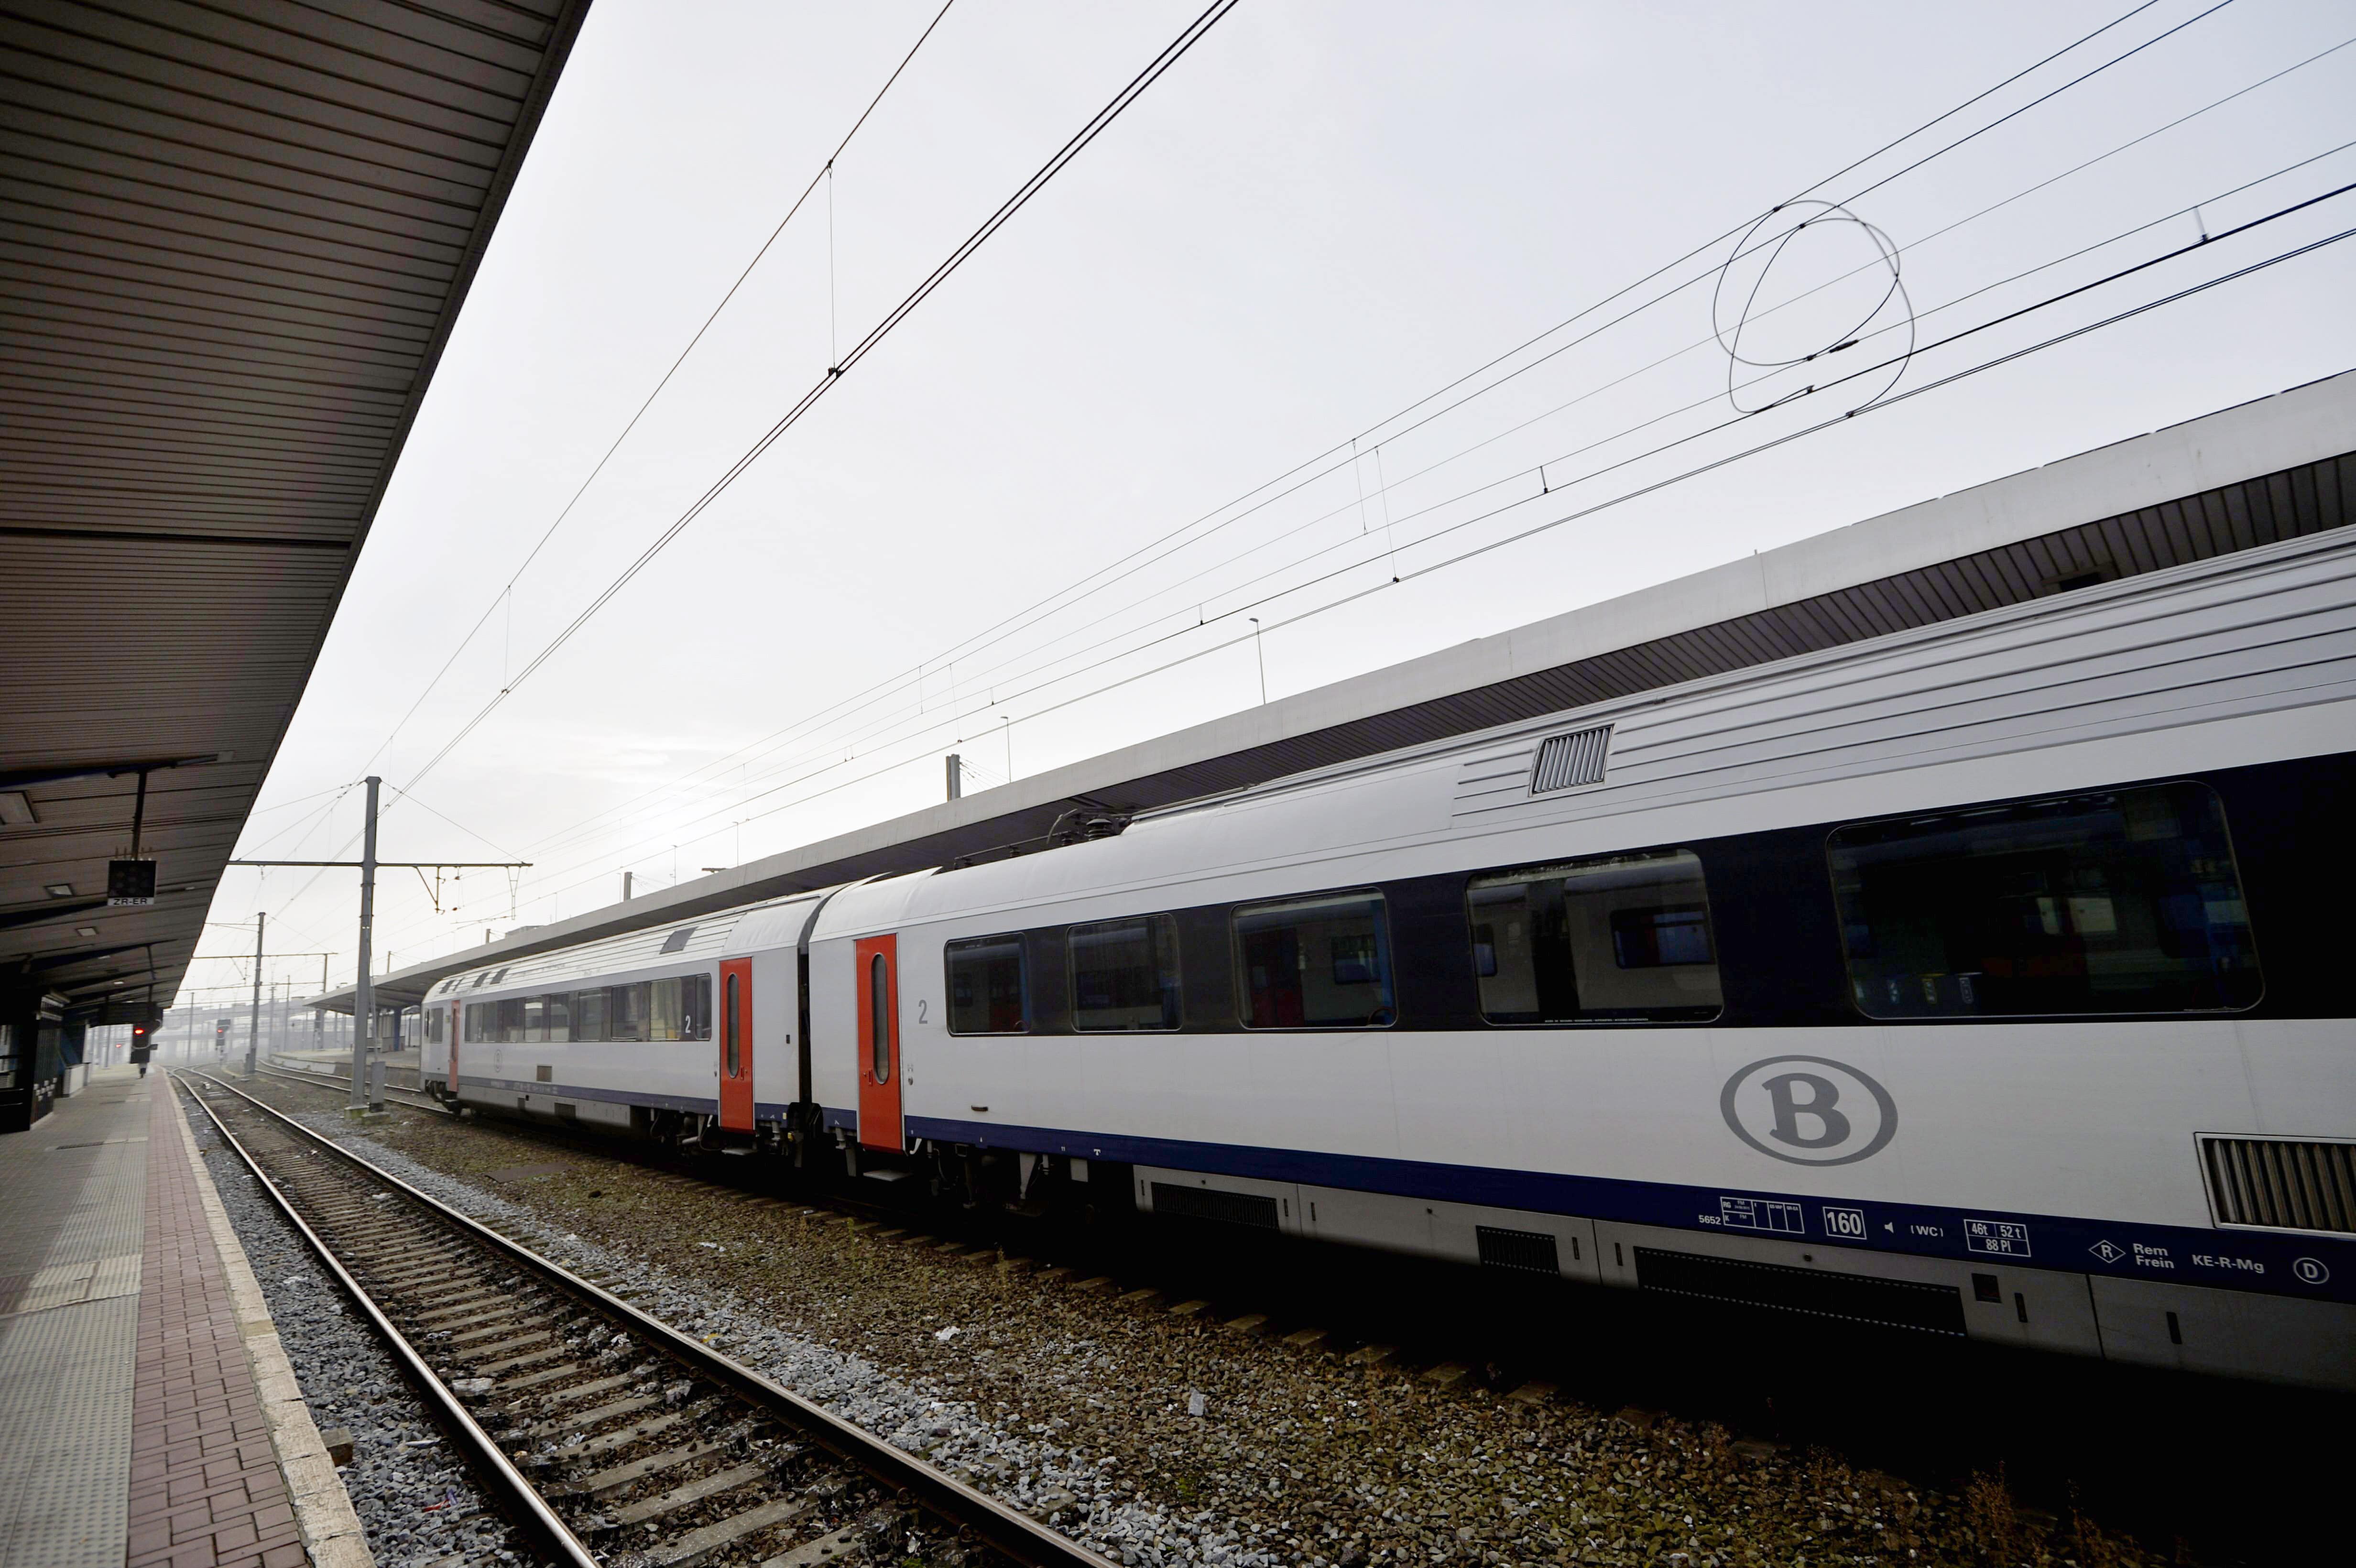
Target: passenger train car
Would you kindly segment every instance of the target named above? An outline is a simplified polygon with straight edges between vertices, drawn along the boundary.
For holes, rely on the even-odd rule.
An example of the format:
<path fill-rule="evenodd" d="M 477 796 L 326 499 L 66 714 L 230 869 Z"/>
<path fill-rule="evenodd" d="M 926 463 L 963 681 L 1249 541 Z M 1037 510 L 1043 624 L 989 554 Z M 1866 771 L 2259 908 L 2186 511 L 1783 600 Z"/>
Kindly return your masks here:
<path fill-rule="evenodd" d="M 968 867 L 853 884 L 453 976 L 428 997 L 427 1076 L 458 1104 L 792 1157 L 847 1177 L 916 1175 L 964 1199 L 1069 1198 L 1368 1246 L 2149 1363 L 2325 1386 L 2356 1387 L 2356 1062 L 2348 891 L 2356 884 L 2356 531 L 2340 529 L 1330 769 L 1138 817 L 1115 836 Z"/>

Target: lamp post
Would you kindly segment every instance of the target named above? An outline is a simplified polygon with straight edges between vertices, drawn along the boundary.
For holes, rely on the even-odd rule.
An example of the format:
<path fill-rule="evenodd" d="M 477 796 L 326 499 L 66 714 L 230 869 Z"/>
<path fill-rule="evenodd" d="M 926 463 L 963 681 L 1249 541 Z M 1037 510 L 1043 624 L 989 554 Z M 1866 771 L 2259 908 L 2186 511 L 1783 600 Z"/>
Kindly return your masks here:
<path fill-rule="evenodd" d="M 256 1072 L 261 1008 L 262 975 L 265 951 L 263 939 L 266 923 L 266 912 L 257 912 L 257 932 L 253 976 L 252 1015 L 244 1075 L 251 1081 Z"/>
<path fill-rule="evenodd" d="M 369 1108 L 368 1091 L 368 1059 L 375 1038 L 374 1002 L 371 968 L 371 945 L 376 864 L 377 824 L 380 779 L 372 774 L 367 778 L 358 938 L 358 975 L 355 1001 L 355 1023 L 348 1114 L 363 1113 Z"/>
<path fill-rule="evenodd" d="M 348 1115 L 381 1108 L 380 1094 L 371 1090 L 369 1056 L 375 1036 L 371 944 L 376 872 L 383 868 L 377 859 L 377 826 L 381 779 L 372 774 L 366 779 L 366 800 L 362 859 L 358 862 L 337 860 L 275 860 L 231 859 L 228 865 L 257 867 L 357 867 L 361 872 L 358 960 Z M 528 868 L 530 862 L 393 862 L 391 869 L 426 869 Z"/>

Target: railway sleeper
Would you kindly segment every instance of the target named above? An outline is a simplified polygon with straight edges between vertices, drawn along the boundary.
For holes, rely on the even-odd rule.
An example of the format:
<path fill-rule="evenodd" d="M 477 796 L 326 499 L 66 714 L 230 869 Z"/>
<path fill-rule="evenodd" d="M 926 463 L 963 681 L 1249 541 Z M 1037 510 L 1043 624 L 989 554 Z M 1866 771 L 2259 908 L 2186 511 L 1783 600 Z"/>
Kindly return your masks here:
<path fill-rule="evenodd" d="M 698 1478 L 656 1495 L 619 1507 L 605 1517 L 614 1528 L 622 1528 L 660 1518 L 693 1504 L 768 1477 L 787 1461 L 782 1456 L 772 1455 Z"/>
<path fill-rule="evenodd" d="M 381 1270 L 389 1275 L 414 1275 L 471 1267 L 479 1269 L 482 1256 L 472 1249 L 459 1246 L 423 1246 L 412 1242 L 405 1245 L 391 1242 L 377 1247 L 356 1247 L 345 1242 L 341 1252 L 353 1262 Z"/>
<path fill-rule="evenodd" d="M 571 1387 L 554 1391 L 541 1396 L 540 1403 L 543 1408 L 562 1405 L 634 1385 L 643 1379 L 638 1371 L 633 1371 L 598 1379 Z"/>
<path fill-rule="evenodd" d="M 403 1228 L 391 1215 L 401 1211 L 392 1206 L 393 1195 L 389 1192 L 363 1200 L 351 1200 L 331 1192 L 321 1200 L 321 1210 L 348 1226 L 356 1233 L 373 1236 L 395 1233 Z"/>
<path fill-rule="evenodd" d="M 663 1401 L 659 1394 L 626 1398 L 569 1415 L 550 1419 L 518 1429 L 515 1435 L 519 1437 L 537 1439 L 586 1430 L 659 1406 Z"/>
<path fill-rule="evenodd" d="M 533 1320 L 533 1315 L 529 1307 L 505 1303 L 437 1324 L 432 1320 L 445 1314 L 421 1315 L 409 1319 L 409 1331 L 436 1338 L 438 1343 L 458 1343 L 476 1331 L 498 1331 L 504 1327 Z"/>
<path fill-rule="evenodd" d="M 745 1538 L 787 1522 L 809 1510 L 814 1506 L 809 1499 L 799 1497 L 776 1499 L 688 1532 L 675 1541 L 655 1548 L 644 1554 L 649 1568 L 690 1568 L 713 1553 Z"/>
<path fill-rule="evenodd" d="M 451 1242 L 421 1243 L 412 1232 L 405 1238 L 397 1232 L 389 1232 L 380 1237 L 356 1238 L 339 1231 L 338 1241 L 345 1254 L 361 1262 L 403 1264 L 416 1268 L 436 1264 L 455 1264 L 480 1258 L 472 1249 Z"/>
<path fill-rule="evenodd" d="M 471 1312 L 479 1313 L 487 1309 L 507 1310 L 511 1305 L 518 1312 L 541 1302 L 537 1296 L 519 1300 L 508 1293 L 492 1287 L 485 1287 L 454 1298 L 444 1298 L 449 1304 L 418 1315 L 413 1321 L 423 1324 L 432 1324 L 441 1319 Z"/>
<path fill-rule="evenodd" d="M 751 1435 L 756 1424 L 750 1418 L 738 1422 L 710 1439 L 700 1440 L 595 1472 L 546 1490 L 550 1498 L 607 1496 L 648 1477 L 702 1460 L 722 1453 L 730 1445 Z M 788 1445 L 777 1451 L 780 1460 L 801 1451 L 798 1445 Z"/>
<path fill-rule="evenodd" d="M 553 1360 L 573 1354 L 569 1346 L 556 1345 L 541 1350 L 512 1357 L 486 1364 L 478 1363 L 473 1367 L 472 1375 L 498 1377 L 515 1370 L 541 1365 Z"/>
<path fill-rule="evenodd" d="M 575 1459 L 595 1457 L 625 1449 L 640 1441 L 702 1419 L 720 1406 L 720 1400 L 710 1399 L 679 1411 L 637 1423 L 550 1455 L 535 1456 L 535 1463 L 549 1465 L 562 1464 Z"/>
<path fill-rule="evenodd" d="M 841 1561 L 860 1554 L 863 1547 L 858 1529 L 851 1527 L 813 1539 L 779 1556 L 766 1560 L 758 1568 L 815 1568 L 819 1564 Z"/>
<path fill-rule="evenodd" d="M 339 1227 L 339 1231 L 355 1247 L 378 1244 L 406 1233 L 414 1239 L 412 1229 L 387 1219 L 387 1211 L 376 1205 L 347 1205 L 322 1201 L 320 1211 Z"/>
<path fill-rule="evenodd" d="M 405 1275 L 479 1266 L 479 1256 L 470 1256 L 465 1249 L 421 1247 L 413 1243 L 405 1246 L 391 1241 L 374 1246 L 356 1246 L 339 1235 L 338 1253 L 348 1264 Z"/>
<path fill-rule="evenodd" d="M 461 1350 L 456 1341 L 444 1342 L 444 1348 L 470 1359 L 478 1360 L 497 1358 L 534 1346 L 545 1348 L 554 1335 L 554 1329 L 538 1328 L 506 1339 L 469 1346 Z M 481 1371 L 488 1373 L 494 1370 L 486 1366 Z"/>
<path fill-rule="evenodd" d="M 448 1336 L 437 1341 L 442 1347 L 453 1350 L 477 1346 L 497 1335 L 511 1333 L 515 1323 L 524 1315 L 515 1314 L 480 1327 L 464 1331 L 443 1331 Z M 530 1343 L 547 1338 L 548 1330 L 539 1330 L 508 1341 L 511 1346 Z"/>
<path fill-rule="evenodd" d="M 569 1362 L 520 1376 L 497 1381 L 489 1392 L 496 1396 L 523 1392 L 581 1374 L 589 1370 L 575 1362 Z"/>
<path fill-rule="evenodd" d="M 441 1264 L 423 1270 L 375 1270 L 363 1264 L 352 1271 L 370 1284 L 373 1292 L 413 1296 L 431 1292 L 445 1282 L 462 1282 L 469 1272 L 465 1264 Z"/>

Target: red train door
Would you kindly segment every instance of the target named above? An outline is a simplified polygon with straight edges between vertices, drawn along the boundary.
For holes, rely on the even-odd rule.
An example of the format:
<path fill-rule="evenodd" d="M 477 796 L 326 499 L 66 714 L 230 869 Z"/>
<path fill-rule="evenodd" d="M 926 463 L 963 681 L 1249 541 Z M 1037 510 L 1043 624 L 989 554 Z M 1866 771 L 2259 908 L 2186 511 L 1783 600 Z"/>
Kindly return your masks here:
<path fill-rule="evenodd" d="M 904 1149 L 900 1083 L 895 935 L 887 934 L 862 939 L 855 944 L 859 1034 L 859 1134 L 862 1146 L 898 1152 Z"/>
<path fill-rule="evenodd" d="M 447 1072 L 447 1088 L 455 1094 L 459 1087 L 459 1051 L 462 1032 L 463 1005 L 453 1000 L 448 1007 L 448 1033 L 449 1050 Z"/>
<path fill-rule="evenodd" d="M 723 1129 L 747 1132 L 755 1131 L 751 962 L 748 958 L 723 961 L 721 965 L 721 994 L 719 1002 L 720 1072 L 720 1122 Z"/>

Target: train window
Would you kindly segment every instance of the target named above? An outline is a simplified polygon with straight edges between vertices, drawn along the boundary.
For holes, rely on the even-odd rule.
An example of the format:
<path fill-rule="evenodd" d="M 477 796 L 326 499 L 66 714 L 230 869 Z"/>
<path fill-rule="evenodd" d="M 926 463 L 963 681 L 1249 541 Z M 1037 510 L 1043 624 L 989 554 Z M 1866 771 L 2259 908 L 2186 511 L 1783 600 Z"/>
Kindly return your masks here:
<path fill-rule="evenodd" d="M 1483 1015 L 1495 1024 L 1699 1022 L 1717 1018 L 1723 1005 L 1702 869 L 1690 851 L 1666 850 L 1592 858 L 1475 876 L 1468 887 L 1468 911 Z"/>
<path fill-rule="evenodd" d="M 500 1041 L 508 1043 L 522 1043 L 528 1040 L 526 999 L 521 997 L 509 997 L 497 1002 Z"/>
<path fill-rule="evenodd" d="M 723 1034 L 725 1056 L 725 1073 L 732 1079 L 740 1076 L 739 977 L 733 972 L 725 976 Z"/>
<path fill-rule="evenodd" d="M 892 1075 L 891 1045 L 891 995 L 889 961 L 882 951 L 872 955 L 869 968 L 869 1024 L 871 1041 L 871 1072 L 876 1083 L 889 1083 Z"/>
<path fill-rule="evenodd" d="M 657 1041 L 710 1040 L 710 979 L 706 975 L 659 978 L 651 982 L 648 1015 L 650 1039 Z"/>
<path fill-rule="evenodd" d="M 648 1040 L 648 987 L 645 983 L 605 987 L 605 1005 L 606 1040 L 618 1042 L 636 1042 Z"/>
<path fill-rule="evenodd" d="M 572 997 L 570 993 L 556 993 L 540 998 L 544 1023 L 544 1039 L 551 1043 L 565 1043 L 574 1038 L 572 1026 Z"/>
<path fill-rule="evenodd" d="M 2206 785 L 2183 783 L 1984 807 L 1837 828 L 1827 846 L 1853 997 L 1862 1011 L 1878 1019 L 2228 1011 L 2255 1005 L 2263 982 L 2221 804 Z"/>
<path fill-rule="evenodd" d="M 1067 932 L 1073 1028 L 1081 1031 L 1169 1030 L 1181 1027 L 1181 982 L 1176 921 L 1168 914 L 1157 915 L 1075 926 Z"/>
<path fill-rule="evenodd" d="M 605 1015 L 606 992 L 600 987 L 573 993 L 572 1005 L 573 1037 L 578 1041 L 602 1041 L 606 1040 Z"/>
<path fill-rule="evenodd" d="M 948 1031 L 953 1034 L 998 1034 L 1024 1032 L 1030 1026 L 1023 935 L 1012 933 L 949 942 L 946 946 Z"/>
<path fill-rule="evenodd" d="M 1395 1022 L 1396 1010 L 1383 900 L 1379 893 L 1358 892 L 1240 907 L 1231 916 L 1241 985 L 1241 1019 L 1248 1028 L 1380 1027 Z"/>
<path fill-rule="evenodd" d="M 534 997 L 522 999 L 524 1017 L 524 1039 L 530 1043 L 545 1043 L 549 1038 L 545 1019 L 545 997 Z"/>

